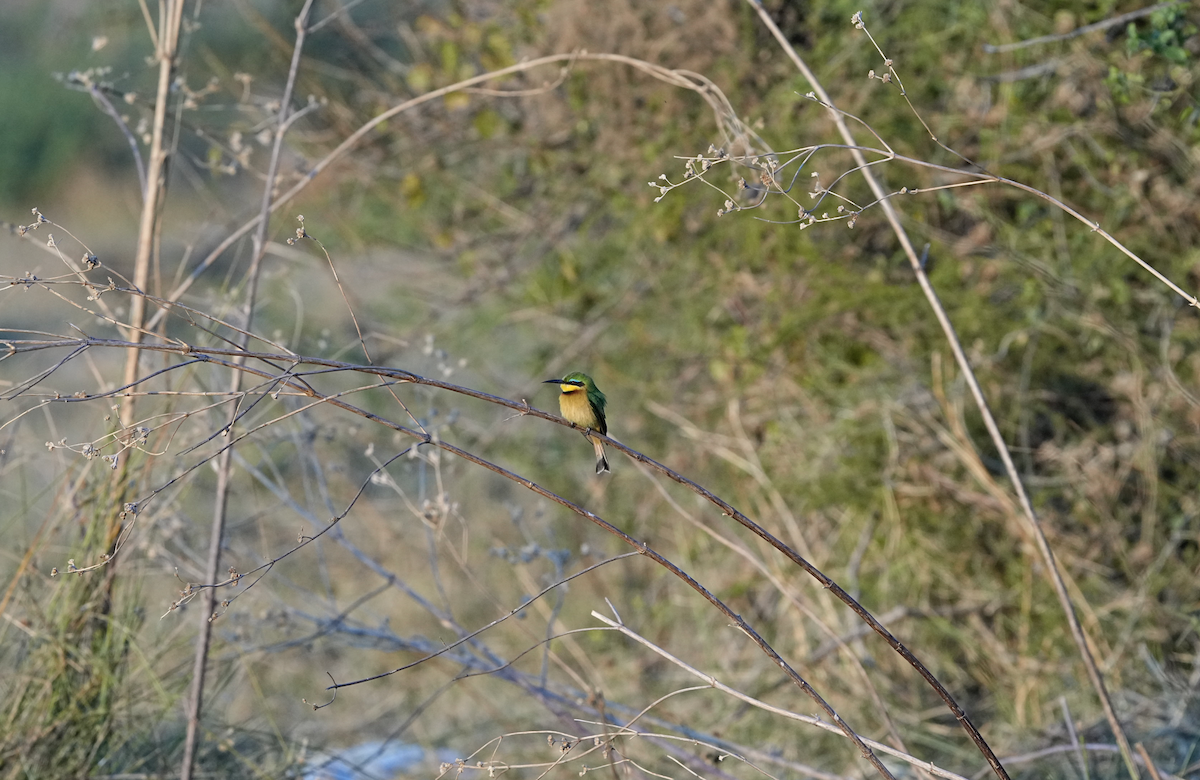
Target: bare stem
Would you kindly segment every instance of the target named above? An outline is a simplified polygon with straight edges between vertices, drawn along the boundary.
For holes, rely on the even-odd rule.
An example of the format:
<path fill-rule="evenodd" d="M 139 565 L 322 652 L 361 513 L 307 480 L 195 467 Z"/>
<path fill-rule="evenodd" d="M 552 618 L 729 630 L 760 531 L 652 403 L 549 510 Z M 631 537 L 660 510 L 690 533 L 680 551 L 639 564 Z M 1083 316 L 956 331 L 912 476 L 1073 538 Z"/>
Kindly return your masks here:
<path fill-rule="evenodd" d="M 313 0 L 307 0 L 295 20 L 296 42 L 285 88 L 281 97 L 273 147 L 270 158 L 253 246 L 253 258 L 248 272 L 248 288 L 239 347 L 244 349 L 249 342 L 263 255 L 271 201 L 274 194 L 274 182 L 289 114 L 291 99 L 306 34 L 306 24 Z M 206 666 L 211 640 L 212 618 L 217 592 L 210 588 L 202 592 L 199 621 L 187 715 L 187 726 L 181 770 L 181 780 L 191 780 L 203 701 Z M 217 460 L 217 479 L 206 566 L 206 583 L 217 580 L 231 477 L 233 446 L 222 449 Z M 242 371 L 232 371 L 230 395 L 237 396 L 241 389 Z M 230 408 L 227 431 L 233 427 L 239 408 L 236 404 Z M 234 360 L 240 364 L 244 359 L 240 357 Z"/>
<path fill-rule="evenodd" d="M 1046 571 L 1067 619 L 1072 637 L 1119 746 L 1132 780 L 1139 780 L 1130 746 L 1080 624 L 1056 560 L 1038 520 L 1013 460 L 953 326 L 926 274 L 920 258 L 901 223 L 899 215 L 860 152 L 842 113 L 836 110 L 830 97 L 758 0 L 748 0 L 784 51 L 811 85 L 818 98 L 830 108 L 830 114 L 874 195 L 878 199 L 888 222 L 910 262 L 919 285 L 947 340 L 995 447 L 999 453 Z M 1009 775 L 975 730 L 972 736 L 997 775 L 1006 780 Z M 969 722 L 960 718 L 965 728 Z"/>

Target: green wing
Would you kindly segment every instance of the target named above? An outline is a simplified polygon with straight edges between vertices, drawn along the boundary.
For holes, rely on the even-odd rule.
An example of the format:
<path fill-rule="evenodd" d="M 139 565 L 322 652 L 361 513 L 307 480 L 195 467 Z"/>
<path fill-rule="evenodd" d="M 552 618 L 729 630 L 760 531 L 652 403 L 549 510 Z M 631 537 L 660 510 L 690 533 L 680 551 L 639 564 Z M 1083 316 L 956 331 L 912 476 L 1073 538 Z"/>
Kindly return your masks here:
<path fill-rule="evenodd" d="M 593 384 L 588 389 L 588 399 L 594 410 L 599 424 L 597 429 L 602 435 L 607 435 L 607 426 L 605 413 L 607 400 L 604 394 Z"/>

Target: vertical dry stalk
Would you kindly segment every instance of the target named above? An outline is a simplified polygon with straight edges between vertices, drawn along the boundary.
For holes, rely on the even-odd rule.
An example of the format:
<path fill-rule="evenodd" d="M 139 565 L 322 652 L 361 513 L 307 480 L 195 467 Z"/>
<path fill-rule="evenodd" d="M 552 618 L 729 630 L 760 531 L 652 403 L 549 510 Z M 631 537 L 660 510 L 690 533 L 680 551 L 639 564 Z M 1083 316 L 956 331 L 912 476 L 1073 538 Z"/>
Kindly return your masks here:
<path fill-rule="evenodd" d="M 1067 619 L 1072 636 L 1117 742 L 1132 780 L 1139 780 L 1129 741 L 1116 714 L 1101 674 L 1089 648 L 1087 639 L 1079 622 L 1056 560 L 1040 525 L 1018 472 L 955 331 L 926 274 L 922 263 L 906 232 L 892 203 L 868 166 L 842 114 L 835 109 L 832 100 L 758 0 L 748 0 L 784 51 L 811 85 L 817 97 L 827 106 L 840 134 L 854 157 L 856 165 L 876 198 L 912 266 L 916 278 L 947 340 L 979 410 L 991 438 L 998 451 L 1011 482 L 1028 527 Z M 988 760 L 1002 778 L 1007 774 L 992 755 Z"/>
<path fill-rule="evenodd" d="M 168 153 L 164 146 L 164 132 L 170 87 L 173 77 L 182 18 L 183 0 L 159 0 L 159 19 L 155 55 L 159 62 L 159 74 L 145 188 L 143 192 L 143 209 L 141 213 L 133 279 L 134 286 L 141 291 L 146 291 L 160 210 L 166 187 L 165 169 Z M 135 343 L 142 342 L 145 317 L 146 299 L 140 296 L 132 296 L 126 338 Z M 133 349 L 128 351 L 123 382 L 126 386 L 136 380 L 141 350 Z M 131 396 L 122 404 L 120 414 L 121 423 L 128 428 L 134 419 L 134 400 Z"/>
<path fill-rule="evenodd" d="M 158 246 L 157 233 L 160 227 L 159 217 L 166 190 L 166 161 L 169 153 L 164 144 L 168 100 L 175 69 L 184 0 L 160 0 L 157 34 L 151 30 L 155 45 L 155 55 L 159 63 L 159 74 L 146 177 L 143 184 L 143 203 L 136 249 L 133 282 L 138 291 L 146 292 L 154 247 Z M 130 304 L 130 314 L 125 330 L 130 341 L 138 345 L 143 339 L 147 300 L 141 295 L 133 295 Z M 111 484 L 112 506 L 119 507 L 124 503 L 128 478 L 129 454 L 122 454 Z M 118 512 L 111 511 L 106 522 L 104 548 L 110 554 L 121 532 L 122 522 Z M 119 406 L 118 417 L 123 432 L 129 430 L 136 419 L 136 396 L 128 395 Z M 134 348 L 127 353 L 122 385 L 128 387 L 138 376 L 141 350 Z M 111 586 L 114 569 L 110 569 L 105 579 Z"/>
<path fill-rule="evenodd" d="M 274 141 L 268 168 L 257 228 L 254 238 L 252 263 L 248 271 L 247 297 L 244 309 L 244 323 L 239 345 L 244 349 L 248 345 L 264 249 L 283 137 L 286 130 L 293 90 L 306 34 L 306 25 L 313 0 L 307 0 L 295 20 L 296 41 L 285 87 L 281 100 Z M 205 588 L 202 593 L 199 615 L 199 628 L 194 657 L 193 672 L 188 703 L 186 732 L 180 776 L 182 780 L 190 780 L 193 771 L 203 697 L 207 657 L 211 641 L 211 622 L 216 600 L 215 588 Z M 217 482 L 204 583 L 217 582 L 230 481 L 233 450 L 231 446 L 222 449 L 217 462 Z M 235 398 L 240 391 L 242 372 L 235 369 L 232 373 L 230 395 Z M 240 407 L 235 404 L 230 411 L 227 425 L 231 430 Z M 245 361 L 239 356 L 235 361 L 239 366 Z"/>

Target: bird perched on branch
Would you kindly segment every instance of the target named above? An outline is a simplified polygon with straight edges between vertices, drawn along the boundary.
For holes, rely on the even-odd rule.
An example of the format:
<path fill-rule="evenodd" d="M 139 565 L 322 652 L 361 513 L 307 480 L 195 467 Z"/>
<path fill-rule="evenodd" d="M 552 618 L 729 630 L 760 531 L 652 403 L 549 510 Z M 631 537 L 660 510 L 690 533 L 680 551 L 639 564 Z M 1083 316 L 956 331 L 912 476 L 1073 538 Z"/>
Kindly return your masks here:
<path fill-rule="evenodd" d="M 550 379 L 542 382 L 548 384 L 557 384 L 560 388 L 559 404 L 562 417 L 584 429 L 583 434 L 593 445 L 597 459 L 596 474 L 610 472 L 602 441 L 591 435 L 594 431 L 607 436 L 607 429 L 605 413 L 606 397 L 598 388 L 591 377 L 579 372 L 573 372 L 560 379 Z"/>

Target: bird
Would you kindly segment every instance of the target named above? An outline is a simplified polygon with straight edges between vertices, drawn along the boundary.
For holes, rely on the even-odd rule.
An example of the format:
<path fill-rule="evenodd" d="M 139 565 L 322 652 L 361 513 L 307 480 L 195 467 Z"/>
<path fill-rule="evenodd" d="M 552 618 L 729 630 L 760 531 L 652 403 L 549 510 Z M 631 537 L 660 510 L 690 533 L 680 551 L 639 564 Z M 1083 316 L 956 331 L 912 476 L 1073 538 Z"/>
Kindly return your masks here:
<path fill-rule="evenodd" d="M 597 432 L 603 435 L 607 435 L 605 411 L 607 399 L 589 375 L 579 372 L 572 372 L 560 379 L 544 380 L 544 384 L 557 384 L 560 388 L 559 404 L 562 417 L 578 426 L 584 428 L 583 434 L 593 445 L 597 459 L 596 468 L 596 475 L 611 472 L 606 458 L 603 442 L 590 434 Z"/>

